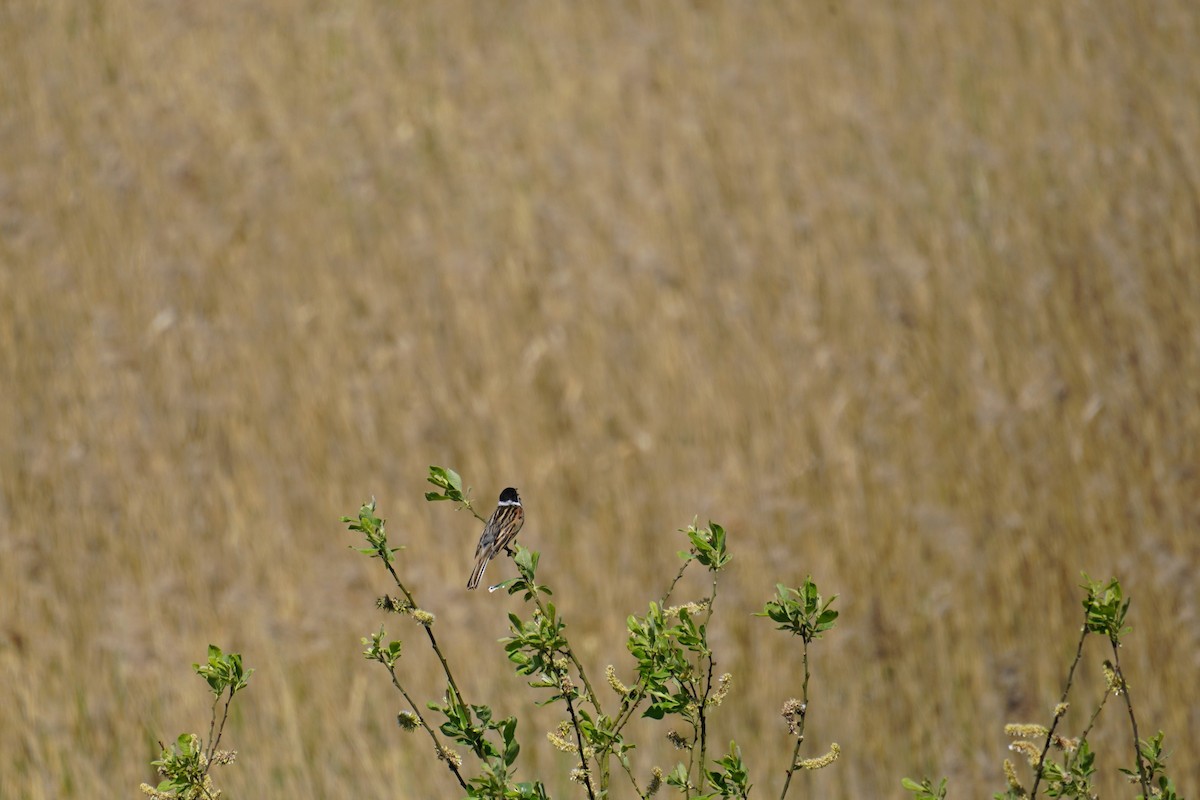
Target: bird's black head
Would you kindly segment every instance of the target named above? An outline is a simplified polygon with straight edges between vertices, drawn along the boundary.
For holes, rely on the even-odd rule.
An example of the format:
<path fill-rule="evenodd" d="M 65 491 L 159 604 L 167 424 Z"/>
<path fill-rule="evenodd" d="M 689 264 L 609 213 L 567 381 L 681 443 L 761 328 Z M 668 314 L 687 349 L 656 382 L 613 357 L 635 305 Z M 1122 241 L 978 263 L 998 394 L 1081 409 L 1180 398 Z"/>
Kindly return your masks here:
<path fill-rule="evenodd" d="M 510 487 L 503 490 L 499 497 L 499 502 L 501 503 L 520 504 L 520 499 L 517 490 L 514 488 Z"/>

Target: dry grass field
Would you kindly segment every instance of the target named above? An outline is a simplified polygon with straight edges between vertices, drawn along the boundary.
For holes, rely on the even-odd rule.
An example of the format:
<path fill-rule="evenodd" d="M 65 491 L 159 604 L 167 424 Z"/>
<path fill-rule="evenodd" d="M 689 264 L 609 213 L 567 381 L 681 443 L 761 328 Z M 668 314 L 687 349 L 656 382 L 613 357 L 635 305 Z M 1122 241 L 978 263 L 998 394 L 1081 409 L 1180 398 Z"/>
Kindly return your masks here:
<path fill-rule="evenodd" d="M 1144 735 L 1165 729 L 1181 791 L 1200 794 L 1200 9 L 1191 1 L 1077 3 L 423 2 L 27 2 L 0 2 L 0 790 L 2 798 L 134 797 L 162 738 L 208 726 L 208 693 L 189 668 L 213 641 L 258 669 L 225 736 L 241 758 L 219 776 L 231 797 L 457 797 L 457 787 L 394 719 L 402 704 L 358 641 L 382 621 L 372 601 L 389 587 L 337 520 L 372 495 L 406 550 L 401 564 L 456 663 L 469 699 L 522 714 L 522 776 L 543 775 L 559 796 L 578 797 L 524 689 L 495 643 L 518 600 L 464 589 L 479 528 L 468 516 L 422 500 L 428 464 L 459 469 L 487 513 L 501 487 L 519 486 L 530 517 L 524 531 L 589 669 L 629 668 L 623 621 L 666 587 L 693 516 L 727 527 L 735 560 L 722 590 L 715 636 L 735 689 L 715 722 L 716 748 L 736 737 L 753 771 L 756 797 L 777 797 L 789 747 L 778 707 L 799 692 L 799 649 L 754 617 L 779 580 L 796 586 L 809 573 L 843 611 L 838 629 L 815 647 L 808 756 L 840 742 L 842 760 L 794 785 L 790 797 L 901 797 L 901 776 L 949 775 L 954 797 L 984 797 L 1003 788 L 1004 722 L 1046 720 L 1060 692 L 1080 622 L 1080 572 L 1121 579 L 1134 604 L 1124 659 Z M 1104 797 L 1131 797 L 1114 770 L 1132 760 L 1121 709 L 1110 707 L 1096 737 Z M 389 617 L 389 630 L 411 644 L 402 665 L 423 697 L 437 695 L 435 666 L 410 622 Z M 1088 651 L 1070 724 L 1078 732 L 1101 688 L 1100 649 Z M 674 761 L 660 730 L 646 724 L 638 768 Z"/>

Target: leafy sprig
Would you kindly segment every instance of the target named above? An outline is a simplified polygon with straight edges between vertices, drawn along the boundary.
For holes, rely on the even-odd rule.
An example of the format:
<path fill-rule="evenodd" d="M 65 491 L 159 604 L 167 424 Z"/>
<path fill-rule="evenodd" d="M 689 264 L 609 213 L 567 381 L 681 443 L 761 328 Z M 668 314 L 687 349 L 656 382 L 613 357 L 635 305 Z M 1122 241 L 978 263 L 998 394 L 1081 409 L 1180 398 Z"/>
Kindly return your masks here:
<path fill-rule="evenodd" d="M 531 688 L 545 692 L 535 703 L 563 706 L 566 719 L 549 740 L 576 760 L 571 777 L 583 785 L 590 800 L 611 795 L 612 761 L 621 766 L 638 797 L 647 798 L 665 782 L 693 798 L 747 797 L 751 787 L 749 770 L 734 740 L 725 754 L 711 761 L 707 753 L 712 714 L 730 692 L 731 675 L 718 673 L 708 631 L 718 596 L 719 573 L 732 561 L 726 530 L 714 521 L 700 527 L 694 522 L 683 531 L 689 546 L 679 554 L 683 564 L 660 599 L 649 603 L 647 613 L 628 617 L 626 647 L 634 661 L 635 682 L 627 687 L 609 666 L 607 680 L 619 698 L 615 710 L 606 711 L 571 643 L 567 624 L 554 602 L 552 589 L 537 579 L 541 554 L 516 543 L 512 556 L 518 575 L 494 586 L 525 602 L 527 611 L 508 613 L 508 635 L 500 641 L 511 665 Z M 397 554 L 404 548 L 391 545 L 373 499 L 343 521 L 366 541 L 359 551 L 382 562 L 402 596 L 383 596 L 376 604 L 385 611 L 407 614 L 420 621 L 443 666 L 448 685 L 443 699 L 419 707 L 400 681 L 401 641 L 387 641 L 384 628 L 364 639 L 364 657 L 382 664 L 411 708 L 398 717 L 402 728 L 424 727 L 436 751 L 470 797 L 545 798 L 543 783 L 515 780 L 520 749 L 516 717 L 496 718 L 490 706 L 466 703 L 432 631 L 433 615 L 423 610 L 399 576 Z M 800 589 L 781 586 L 759 616 L 770 616 L 781 628 L 801 636 L 804 646 L 804 699 L 808 694 L 808 644 L 833 627 L 837 615 L 809 579 Z M 656 767 L 645 785 L 636 778 L 628 755 L 636 746 L 627 736 L 627 724 L 639 713 L 645 719 L 676 722 L 668 737 L 689 756 L 666 774 Z M 427 479 L 436 489 L 424 495 L 429 502 L 451 501 L 483 523 L 459 474 L 450 468 L 432 466 Z M 691 563 L 703 567 L 710 575 L 708 592 L 693 601 L 668 607 L 668 600 Z M 787 778 L 797 769 L 822 767 L 837 757 L 836 744 L 826 757 L 797 761 L 803 734 L 803 711 L 788 717 L 789 732 L 798 738 Z M 468 770 L 451 743 L 471 755 L 477 766 Z"/>
<path fill-rule="evenodd" d="M 220 795 L 211 778 L 210 771 L 213 764 L 230 764 L 236 759 L 236 751 L 224 751 L 219 749 L 233 696 L 247 687 L 253 670 L 244 668 L 241 654 L 233 653 L 225 654 L 218 646 L 209 644 L 205 663 L 193 663 L 193 670 L 205 680 L 214 695 L 207 744 L 194 733 L 181 734 L 170 746 L 159 743 L 161 757 L 150 763 L 163 779 L 155 788 L 143 783 L 140 787 L 143 793 L 160 800 L 214 800 Z M 218 724 L 218 707 L 223 696 L 225 700 Z"/>
<path fill-rule="evenodd" d="M 1064 689 L 1049 726 L 1024 723 L 1009 724 L 1005 730 L 1017 738 L 1010 748 L 1025 756 L 1033 772 L 1032 787 L 1026 790 L 1012 762 L 1006 759 L 1003 765 L 1007 785 L 1004 791 L 993 794 L 994 800 L 1033 800 L 1044 783 L 1048 797 L 1094 798 L 1094 780 L 1097 770 L 1096 757 L 1088 738 L 1110 696 L 1118 696 L 1124 699 L 1135 749 L 1133 767 L 1119 770 L 1141 788 L 1140 800 L 1180 800 L 1173 783 L 1165 773 L 1166 755 L 1162 750 L 1163 732 L 1149 740 L 1140 739 L 1129 684 L 1120 665 L 1120 650 L 1123 640 L 1133 629 L 1126 624 L 1130 605 L 1118 580 L 1097 581 L 1084 574 L 1083 620 L 1074 658 L 1068 671 Z M 1106 641 L 1112 656 L 1101 661 L 1106 683 L 1104 693 L 1094 708 L 1086 726 L 1078 737 L 1068 738 L 1057 732 L 1070 706 L 1068 701 L 1088 636 L 1101 635 Z M 944 797 L 946 780 L 942 780 L 936 794 L 928 778 L 921 784 L 905 777 L 901 785 L 921 800 Z M 1051 757 L 1051 749 L 1063 755 Z"/>

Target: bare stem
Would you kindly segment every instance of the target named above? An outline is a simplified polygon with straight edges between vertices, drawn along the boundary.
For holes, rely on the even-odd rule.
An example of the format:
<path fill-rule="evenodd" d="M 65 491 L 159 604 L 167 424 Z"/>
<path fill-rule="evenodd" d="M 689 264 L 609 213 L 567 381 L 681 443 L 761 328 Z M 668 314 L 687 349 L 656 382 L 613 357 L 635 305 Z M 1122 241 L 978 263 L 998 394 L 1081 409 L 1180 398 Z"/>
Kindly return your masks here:
<path fill-rule="evenodd" d="M 622 708 L 618 711 L 614 728 L 614 733 L 619 733 L 629 721 L 645 696 L 639 689 L 641 685 L 640 681 L 632 693 L 622 700 Z"/>
<path fill-rule="evenodd" d="M 702 792 L 703 788 L 702 785 L 698 787 L 694 787 L 691 782 L 691 776 L 694 770 L 696 755 L 696 748 L 694 742 L 689 748 L 689 756 L 687 776 L 687 785 L 685 791 L 685 797 L 691 797 L 691 788 L 699 788 Z M 697 733 L 698 729 L 693 722 L 693 734 Z"/>
<path fill-rule="evenodd" d="M 791 765 L 788 769 L 783 789 L 781 793 L 781 799 L 786 797 L 798 760 L 800 749 L 804 740 L 803 734 L 798 735 L 796 744 L 794 748 L 791 760 Z"/>
<path fill-rule="evenodd" d="M 638 784 L 637 780 L 632 770 L 624 760 L 619 759 L 619 762 L 629 778 L 639 798 L 646 800 L 647 796 Z"/>
<path fill-rule="evenodd" d="M 463 696 L 457 685 L 447 661 L 436 639 L 431 626 L 427 625 L 422 625 L 432 647 L 440 662 L 448 682 L 461 699 Z M 384 564 L 391 575 L 397 587 L 404 595 L 411 607 L 415 608 L 419 607 L 413 595 L 402 582 L 389 560 L 384 560 Z"/>
<path fill-rule="evenodd" d="M 1096 709 L 1090 718 L 1088 723 L 1080 737 L 1080 741 L 1085 741 L 1090 733 L 1100 714 L 1106 704 L 1110 694 L 1110 690 L 1106 687 L 1102 698 Z"/>
<path fill-rule="evenodd" d="M 566 702 L 569 714 L 576 736 L 578 753 L 581 766 L 583 781 L 590 800 L 596 800 L 586 758 L 585 747 L 578 718 L 574 709 L 572 699 L 572 689 L 565 678 L 570 677 L 564 674 L 559 676 L 559 680 L 563 683 L 563 696 Z"/>
<path fill-rule="evenodd" d="M 706 707 L 712 684 L 713 662 L 711 651 L 708 655 L 708 667 L 704 692 L 697 702 L 699 719 L 700 757 L 699 784 L 702 792 L 708 784 L 706 765 L 706 754 L 707 724 Z"/>
<path fill-rule="evenodd" d="M 791 782 L 795 772 L 798 768 L 798 760 L 800 749 L 804 740 L 805 723 L 809 697 L 808 692 L 810 673 L 808 657 L 808 638 L 803 638 L 803 659 L 804 677 L 802 687 L 802 703 L 799 715 L 799 721 L 796 727 L 796 733 L 797 739 L 786 775 L 785 782 L 779 800 L 784 800 L 789 790 Z"/>
<path fill-rule="evenodd" d="M 214 746 L 213 748 L 214 734 L 217 712 L 217 705 L 220 699 L 219 695 L 214 697 L 210 717 L 210 725 L 208 739 L 210 750 L 216 751 Z M 205 753 L 210 763 L 211 763 L 211 754 Z M 205 771 L 207 774 L 207 766 Z"/>
<path fill-rule="evenodd" d="M 707 658 L 708 663 L 704 691 L 698 702 L 698 710 L 700 725 L 700 771 L 699 775 L 701 791 L 707 786 L 706 757 L 707 733 L 707 719 L 706 710 L 712 687 L 712 679 L 714 667 L 714 662 L 712 651 L 708 649 L 706 640 L 705 642 L 705 652 L 701 658 Z M 707 604 L 707 615 L 705 619 L 705 627 L 711 622 L 717 591 L 717 581 L 714 573 L 712 585 L 712 591 Z"/>
<path fill-rule="evenodd" d="M 1128 684 L 1121 669 L 1119 661 L 1119 644 L 1115 638 L 1110 638 L 1114 659 L 1113 664 L 1126 704 L 1131 725 L 1136 764 L 1144 798 L 1151 797 L 1149 779 L 1146 773 L 1142 757 L 1138 730 Z"/>
<path fill-rule="evenodd" d="M 223 733 L 223 729 L 228 716 L 230 705 L 234 691 L 230 686 L 230 690 L 225 702 L 221 719 L 220 725 L 216 730 L 216 735 L 214 739 L 213 733 L 216 716 L 216 706 L 219 701 L 219 696 L 214 699 L 212 714 L 210 721 L 209 746 L 205 754 L 207 763 L 205 764 L 204 774 L 207 774 L 212 765 L 212 761 Z"/>
<path fill-rule="evenodd" d="M 660 606 L 665 606 L 671 595 L 676 585 L 682 577 L 688 566 L 691 562 L 690 558 L 685 560 L 660 601 Z"/>
<path fill-rule="evenodd" d="M 1036 798 L 1038 789 L 1043 773 L 1045 758 L 1051 744 L 1056 729 L 1063 715 L 1056 714 L 1048 733 L 1035 771 L 1034 782 L 1030 794 L 1030 800 Z M 1066 703 L 1073 681 L 1073 675 L 1081 659 L 1083 646 L 1088 633 L 1086 625 L 1081 630 L 1081 635 L 1077 647 L 1077 651 L 1069 671 L 1066 683 L 1059 704 Z"/>

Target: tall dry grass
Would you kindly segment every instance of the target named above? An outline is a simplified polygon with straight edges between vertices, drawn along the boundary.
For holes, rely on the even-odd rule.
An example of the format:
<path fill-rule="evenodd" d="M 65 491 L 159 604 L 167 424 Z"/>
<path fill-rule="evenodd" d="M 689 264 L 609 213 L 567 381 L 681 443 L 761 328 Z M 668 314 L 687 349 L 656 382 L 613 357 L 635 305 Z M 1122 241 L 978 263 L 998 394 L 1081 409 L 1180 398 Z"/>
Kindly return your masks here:
<path fill-rule="evenodd" d="M 258 672 L 226 737 L 243 755 L 225 778 L 233 796 L 452 797 L 454 787 L 399 730 L 385 681 L 360 659 L 358 638 L 379 624 L 370 600 L 386 588 L 335 521 L 372 493 L 405 544 L 408 573 L 456 660 L 474 663 L 463 690 L 514 711 L 527 699 L 496 645 L 510 600 L 462 590 L 478 530 L 469 518 L 421 502 L 426 464 L 459 468 L 486 506 L 504 485 L 520 486 L 530 516 L 521 540 L 536 549 L 588 664 L 622 663 L 622 622 L 674 574 L 675 528 L 709 516 L 728 527 L 736 560 L 718 634 L 736 689 L 714 737 L 742 743 L 763 797 L 777 793 L 788 748 L 776 709 L 797 690 L 798 653 L 750 617 L 778 580 L 797 584 L 807 572 L 841 598 L 841 629 L 816 650 L 810 742 L 841 742 L 843 759 L 798 787 L 810 797 L 897 797 L 902 774 L 948 774 L 958 797 L 1000 788 L 1004 721 L 1048 718 L 1078 631 L 1079 571 L 1119 576 L 1135 600 L 1126 666 L 1144 729 L 1166 728 L 1182 790 L 1200 786 L 1200 472 L 1200 17 L 1193 3 L 502 3 L 169 3 L 0 3 L 0 709 L 0 795 L 6 798 L 119 796 L 149 778 L 155 740 L 208 719 L 203 686 L 187 669 L 210 641 L 240 652 Z M 525 774 L 566 772 L 535 724 L 522 723 Z M 1112 766 L 1129 761 L 1127 735 L 1116 718 L 1094 742 Z M 415 645 L 406 666 L 423 692 L 437 692 L 433 667 Z M 1098 654 L 1085 664 L 1085 691 L 1100 691 Z M 668 765 L 656 739 L 643 757 Z"/>

